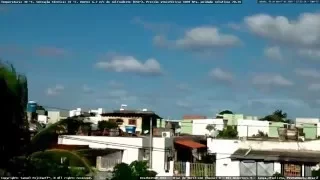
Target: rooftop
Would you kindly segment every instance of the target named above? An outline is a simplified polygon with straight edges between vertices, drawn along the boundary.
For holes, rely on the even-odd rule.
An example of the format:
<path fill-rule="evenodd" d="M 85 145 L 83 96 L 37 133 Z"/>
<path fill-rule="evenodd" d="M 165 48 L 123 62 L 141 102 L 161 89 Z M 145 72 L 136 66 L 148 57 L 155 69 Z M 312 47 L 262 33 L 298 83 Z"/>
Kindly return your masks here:
<path fill-rule="evenodd" d="M 161 117 L 154 112 L 152 111 L 133 110 L 115 110 L 112 112 L 102 113 L 101 116 L 107 116 L 124 117 L 144 117 L 153 116 L 157 118 L 158 119 L 162 119 Z"/>
<path fill-rule="evenodd" d="M 280 150 L 276 149 L 270 150 L 259 150 L 243 149 L 239 149 L 231 155 L 231 159 L 236 160 L 254 160 L 275 161 L 289 161 L 314 163 L 318 163 L 320 160 L 320 153 L 317 151 L 305 151 L 289 150 L 291 151 L 285 150 Z"/>

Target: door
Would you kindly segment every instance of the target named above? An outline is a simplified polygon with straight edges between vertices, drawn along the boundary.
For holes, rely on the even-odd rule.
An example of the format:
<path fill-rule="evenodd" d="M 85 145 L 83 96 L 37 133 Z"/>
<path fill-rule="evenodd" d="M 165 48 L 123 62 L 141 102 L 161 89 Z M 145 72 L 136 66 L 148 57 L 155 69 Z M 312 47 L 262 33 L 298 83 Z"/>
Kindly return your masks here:
<path fill-rule="evenodd" d="M 264 162 L 246 161 L 241 161 L 240 164 L 240 176 L 272 176 L 274 173 L 274 163 L 272 162 Z"/>
<path fill-rule="evenodd" d="M 257 162 L 258 174 L 258 176 L 273 176 L 274 172 L 274 163 L 272 162 Z"/>
<path fill-rule="evenodd" d="M 256 176 L 256 169 L 257 171 L 256 167 L 257 169 L 256 162 L 254 161 L 241 161 L 240 164 L 240 176 Z"/>

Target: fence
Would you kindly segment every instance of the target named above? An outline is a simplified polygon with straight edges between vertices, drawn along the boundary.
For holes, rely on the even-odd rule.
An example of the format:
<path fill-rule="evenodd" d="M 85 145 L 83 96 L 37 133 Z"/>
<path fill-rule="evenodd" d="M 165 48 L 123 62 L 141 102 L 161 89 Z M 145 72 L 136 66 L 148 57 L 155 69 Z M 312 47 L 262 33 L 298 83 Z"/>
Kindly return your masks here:
<path fill-rule="evenodd" d="M 194 123 L 190 126 L 192 130 L 189 134 L 198 135 L 210 135 L 216 134 L 214 136 L 218 135 L 217 131 L 222 131 L 226 126 L 231 127 L 237 131 L 237 137 L 251 137 L 255 138 L 259 137 L 261 138 L 265 137 L 274 138 L 279 138 L 279 131 L 278 133 L 279 128 L 286 128 L 290 129 L 292 127 L 297 127 L 302 130 L 305 139 L 320 139 L 320 123 L 314 124 L 307 124 L 309 123 L 301 124 L 289 124 L 281 122 L 257 121 L 259 120 L 239 120 L 237 125 L 225 125 L 221 124 L 209 123 Z M 213 130 L 209 132 L 207 129 L 207 125 L 211 125 L 217 130 L 213 131 Z M 219 138 L 230 138 L 228 137 L 220 136 Z"/>
<path fill-rule="evenodd" d="M 215 164 L 196 163 L 190 163 L 190 176 L 215 176 Z"/>
<path fill-rule="evenodd" d="M 97 162 L 96 167 L 97 165 L 98 170 L 105 171 L 112 170 L 114 167 L 116 165 L 120 163 L 121 163 L 121 159 L 114 159 L 106 158 L 99 156 L 97 158 Z"/>
<path fill-rule="evenodd" d="M 182 176 L 215 176 L 215 164 L 198 163 L 182 162 L 174 162 L 174 174 L 176 174 Z"/>

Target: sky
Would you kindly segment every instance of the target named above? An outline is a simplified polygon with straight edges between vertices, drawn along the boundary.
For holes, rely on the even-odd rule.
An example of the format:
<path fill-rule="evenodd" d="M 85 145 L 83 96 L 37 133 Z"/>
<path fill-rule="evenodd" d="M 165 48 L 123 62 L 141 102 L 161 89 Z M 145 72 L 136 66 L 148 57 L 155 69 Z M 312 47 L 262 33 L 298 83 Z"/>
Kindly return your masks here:
<path fill-rule="evenodd" d="M 73 109 L 79 107 L 86 109 L 104 108 L 108 110 L 119 109 L 121 104 L 126 104 L 128 109 L 148 109 L 154 111 L 164 118 L 179 119 L 185 114 L 197 114 L 212 117 L 218 112 L 227 109 L 234 112 L 249 115 L 263 116 L 277 109 L 282 109 L 291 117 L 320 117 L 320 14 L 316 5 L 260 5 L 251 0 L 243 0 L 243 5 L 10 5 L 0 5 L 0 59 L 14 64 L 18 72 L 27 75 L 29 83 L 29 98 L 46 107 L 58 107 L 64 109 Z"/>

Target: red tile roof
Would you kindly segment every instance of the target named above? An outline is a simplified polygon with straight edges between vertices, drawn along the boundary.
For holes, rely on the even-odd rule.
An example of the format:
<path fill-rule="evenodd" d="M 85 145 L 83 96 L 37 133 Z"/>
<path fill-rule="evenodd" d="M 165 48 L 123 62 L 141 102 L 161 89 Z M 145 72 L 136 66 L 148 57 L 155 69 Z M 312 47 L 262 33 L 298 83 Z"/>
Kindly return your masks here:
<path fill-rule="evenodd" d="M 175 143 L 186 147 L 196 149 L 200 148 L 204 148 L 207 146 L 200 143 L 196 142 L 192 140 L 178 140 L 176 141 L 175 142 Z"/>

